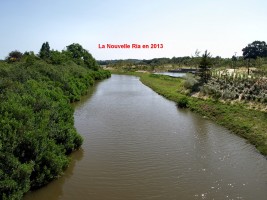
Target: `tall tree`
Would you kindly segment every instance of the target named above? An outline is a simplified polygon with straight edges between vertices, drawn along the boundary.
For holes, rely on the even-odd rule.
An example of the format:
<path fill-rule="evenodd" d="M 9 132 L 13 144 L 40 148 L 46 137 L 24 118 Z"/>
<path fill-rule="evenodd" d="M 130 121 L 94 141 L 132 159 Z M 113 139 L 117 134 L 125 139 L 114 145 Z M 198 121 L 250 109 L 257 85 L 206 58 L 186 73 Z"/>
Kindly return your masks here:
<path fill-rule="evenodd" d="M 267 46 L 265 42 L 263 41 L 256 41 L 252 42 L 253 43 L 247 45 L 246 47 L 242 49 L 244 58 L 247 59 L 256 59 L 258 57 L 267 57 Z"/>
<path fill-rule="evenodd" d="M 50 59 L 51 55 L 50 47 L 48 42 L 44 42 L 46 43 L 43 43 L 39 53 L 40 58 L 45 60 Z"/>
<path fill-rule="evenodd" d="M 201 82 L 206 83 L 210 79 L 211 75 L 210 68 L 212 64 L 211 61 L 211 57 L 210 53 L 207 52 L 207 49 L 204 54 L 202 56 L 199 64 L 199 68 L 200 74 Z"/>
<path fill-rule="evenodd" d="M 250 44 L 249 44 L 244 48 L 242 49 L 243 53 L 243 56 L 245 60 L 249 60 L 247 61 L 248 73 L 249 75 L 249 71 L 250 63 L 251 59 L 257 59 L 257 57 L 267 57 L 267 46 L 265 42 L 263 41 L 255 41 Z"/>
<path fill-rule="evenodd" d="M 96 61 L 90 53 L 79 44 L 75 43 L 71 44 L 72 45 L 67 46 L 67 49 L 66 54 L 71 57 L 71 58 L 75 63 L 79 65 L 83 65 L 91 69 L 96 70 L 98 69 L 98 65 L 96 62 Z"/>

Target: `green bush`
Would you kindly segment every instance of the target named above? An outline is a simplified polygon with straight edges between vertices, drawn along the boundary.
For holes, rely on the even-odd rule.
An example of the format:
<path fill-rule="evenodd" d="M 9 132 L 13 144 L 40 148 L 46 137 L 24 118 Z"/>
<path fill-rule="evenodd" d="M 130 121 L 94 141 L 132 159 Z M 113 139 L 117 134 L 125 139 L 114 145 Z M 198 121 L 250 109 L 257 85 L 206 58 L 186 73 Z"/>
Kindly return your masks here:
<path fill-rule="evenodd" d="M 6 63 L 0 62 L 0 125 L 1 129 L 0 134 L 0 199 L 21 199 L 24 193 L 30 189 L 41 187 L 62 174 L 64 170 L 69 164 L 69 159 L 67 155 L 81 146 L 83 139 L 77 132 L 74 127 L 73 110 L 69 103 L 79 100 L 81 95 L 85 94 L 90 86 L 94 84 L 94 81 L 109 77 L 110 73 L 106 71 L 92 71 L 86 67 L 80 66 L 72 62 L 65 63 L 56 66 L 39 59 L 34 59 L 34 62 L 30 62 L 25 59 L 18 62 Z"/>
<path fill-rule="evenodd" d="M 194 92 L 198 90 L 199 82 L 197 78 L 192 74 L 187 73 L 185 77 L 184 87 L 189 90 L 191 91 L 189 92 Z"/>
<path fill-rule="evenodd" d="M 188 106 L 188 98 L 187 97 L 183 97 L 179 99 L 178 98 L 177 105 L 179 108 L 187 108 Z"/>

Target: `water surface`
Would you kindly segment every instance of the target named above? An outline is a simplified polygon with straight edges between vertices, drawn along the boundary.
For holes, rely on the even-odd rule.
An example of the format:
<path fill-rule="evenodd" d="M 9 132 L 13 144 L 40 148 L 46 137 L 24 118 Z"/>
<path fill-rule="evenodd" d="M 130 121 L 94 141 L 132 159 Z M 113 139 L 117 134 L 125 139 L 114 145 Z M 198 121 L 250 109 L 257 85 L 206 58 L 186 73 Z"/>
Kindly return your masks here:
<path fill-rule="evenodd" d="M 84 143 L 81 149 L 72 155 L 73 161 L 64 176 L 41 189 L 26 195 L 25 200 L 55 200 L 59 199 L 70 200 L 76 199 L 101 200 L 148 200 L 152 199 L 161 200 L 228 199 L 248 199 L 267 200 L 267 160 L 257 152 L 253 146 L 224 128 L 187 110 L 178 110 L 174 103 L 163 98 L 142 84 L 137 77 L 129 76 L 113 75 L 110 79 L 104 81 L 97 85 L 95 92 L 75 105 L 75 125 L 77 129 L 84 137 Z"/>
<path fill-rule="evenodd" d="M 156 72 L 158 73 L 154 73 L 157 74 L 166 75 L 172 77 L 182 77 L 186 76 L 186 73 L 171 72 Z"/>

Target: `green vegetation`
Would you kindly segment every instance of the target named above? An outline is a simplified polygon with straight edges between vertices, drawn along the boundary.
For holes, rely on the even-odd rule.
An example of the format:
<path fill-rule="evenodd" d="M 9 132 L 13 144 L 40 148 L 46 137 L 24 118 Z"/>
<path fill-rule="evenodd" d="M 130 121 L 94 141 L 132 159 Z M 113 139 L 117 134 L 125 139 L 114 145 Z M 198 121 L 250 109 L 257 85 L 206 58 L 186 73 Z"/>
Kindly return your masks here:
<path fill-rule="evenodd" d="M 44 43 L 38 57 L 31 52 L 25 52 L 24 54 L 12 53 L 7 58 L 7 62 L 0 62 L 0 168 L 0 199 L 21 199 L 24 193 L 32 189 L 41 187 L 62 174 L 64 170 L 68 165 L 70 160 L 67 155 L 81 146 L 83 139 L 77 132 L 74 127 L 73 110 L 70 105 L 70 102 L 78 101 L 82 95 L 86 94 L 89 87 L 93 85 L 96 80 L 100 80 L 111 76 L 108 71 L 99 70 L 93 57 L 85 50 L 80 48 L 87 57 L 77 57 L 73 58 L 72 50 L 67 50 L 62 52 L 54 51 L 50 51 L 49 43 Z"/>
<path fill-rule="evenodd" d="M 9 53 L 5 61 L 0 61 L 0 193 L 0 199 L 21 199 L 25 192 L 42 186 L 61 175 L 70 162 L 67 155 L 81 146 L 82 138 L 76 131 L 74 127 L 73 110 L 70 106 L 70 102 L 78 101 L 82 95 L 86 94 L 89 87 L 93 85 L 95 80 L 99 80 L 110 77 L 109 71 L 100 70 L 98 63 L 130 74 L 140 76 L 143 83 L 170 100 L 175 101 L 180 108 L 188 108 L 213 120 L 245 138 L 254 145 L 262 154 L 267 155 L 267 114 L 258 110 L 248 109 L 246 102 L 255 102 L 266 105 L 266 97 L 267 51 L 265 42 L 255 41 L 244 48 L 242 58 L 235 55 L 231 58 L 211 57 L 207 51 L 200 57 L 200 52 L 196 51 L 195 55 L 191 57 L 157 58 L 150 60 L 135 60 L 101 61 L 97 63 L 90 53 L 80 45 L 75 43 L 68 46 L 62 51 L 51 50 L 48 42 L 43 43 L 38 56 L 31 52 L 22 53 L 16 50 Z M 199 70 L 197 75 L 189 75 L 184 79 L 152 74 L 133 72 L 138 70 L 155 71 L 164 71 L 177 68 L 194 68 Z M 192 94 L 199 92 L 207 96 L 195 98 Z M 243 72 L 243 67 L 247 67 L 249 74 Z M 228 68 L 233 68 L 231 74 Z"/>
<path fill-rule="evenodd" d="M 185 79 L 179 78 L 174 78 L 162 75 L 158 75 L 145 73 L 124 73 L 126 74 L 139 76 L 142 83 L 146 85 L 161 95 L 177 103 L 178 107 L 187 107 L 191 110 L 200 114 L 224 126 L 239 135 L 246 139 L 258 149 L 263 155 L 267 155 L 267 113 L 247 108 L 247 106 L 241 103 L 236 104 L 226 103 L 221 102 L 217 100 L 209 99 L 202 99 L 193 97 L 188 95 L 186 88 L 184 86 Z"/>
<path fill-rule="evenodd" d="M 119 71 L 134 72 L 140 70 L 154 72 L 158 70 L 166 71 L 175 67 L 177 63 L 182 63 L 181 67 L 185 67 L 188 68 L 180 71 L 190 70 L 195 68 L 195 75 L 187 75 L 184 84 L 186 90 L 185 94 L 192 95 L 195 93 L 200 92 L 198 96 L 203 98 L 203 96 L 220 100 L 233 101 L 252 102 L 252 106 L 258 109 L 266 110 L 267 94 L 266 82 L 267 80 L 267 44 L 263 41 L 254 41 L 242 49 L 243 53 L 243 57 L 237 57 L 235 53 L 231 59 L 223 59 L 219 57 L 213 58 L 207 50 L 200 57 L 200 53 L 197 49 L 194 56 L 190 57 L 174 58 L 170 59 L 166 58 L 161 58 L 149 60 L 136 60 L 114 61 L 109 64 L 107 63 L 111 70 Z"/>
<path fill-rule="evenodd" d="M 20 61 L 21 57 L 22 59 L 23 54 L 20 52 L 16 50 L 11 52 L 10 52 L 7 58 L 6 57 L 7 62 L 13 62 Z"/>
<path fill-rule="evenodd" d="M 247 66 L 248 68 L 248 74 L 250 73 L 249 68 L 251 64 L 250 62 L 252 58 L 254 61 L 259 60 L 262 58 L 267 57 L 267 46 L 265 42 L 263 41 L 255 41 L 250 44 L 249 44 L 244 48 L 242 49 L 243 53 L 243 56 L 245 60 L 248 60 Z"/>
<path fill-rule="evenodd" d="M 50 59 L 51 55 L 50 46 L 48 42 L 44 42 L 46 43 L 43 43 L 39 53 L 39 57 L 44 60 L 46 60 Z"/>
<path fill-rule="evenodd" d="M 68 46 L 67 47 L 67 51 L 64 52 L 67 56 L 71 58 L 76 64 L 85 66 L 86 67 L 91 69 L 96 70 L 98 69 L 98 65 L 96 61 L 88 51 L 84 49 L 83 48 L 81 45 L 77 44 L 72 44 Z"/>
<path fill-rule="evenodd" d="M 267 79 L 265 78 L 235 78 L 231 76 L 227 76 L 223 77 L 214 76 L 202 87 L 201 92 L 205 95 L 207 95 L 212 97 L 216 99 L 231 100 L 236 100 L 240 101 L 243 100 L 248 102 L 252 102 L 266 104 L 267 102 Z"/>
<path fill-rule="evenodd" d="M 206 50 L 200 57 L 201 53 L 198 49 L 195 51 L 194 55 L 190 56 L 167 58 L 156 58 L 148 60 L 127 59 L 125 60 L 112 60 L 98 61 L 99 65 L 105 66 L 111 69 L 135 72 L 133 71 L 143 70 L 153 72 L 164 71 L 183 68 L 197 69 L 201 74 L 202 72 L 205 82 L 207 77 L 208 79 L 210 74 L 208 69 L 215 70 L 213 69 L 222 70 L 229 68 L 237 69 L 242 68 L 248 68 L 247 72 L 254 74 L 259 73 L 262 75 L 267 76 L 267 44 L 263 41 L 254 41 L 242 49 L 244 55 L 240 56 L 236 56 L 236 52 L 231 58 L 223 58 L 219 56 L 211 56 Z"/>
<path fill-rule="evenodd" d="M 211 60 L 211 56 L 210 53 L 207 52 L 207 49 L 204 54 L 203 54 L 199 64 L 199 71 L 200 69 L 199 73 L 200 73 L 199 75 L 201 79 L 202 84 L 203 83 L 207 83 L 211 76 L 211 74 L 210 69 L 209 69 L 212 64 L 210 60 Z"/>
<path fill-rule="evenodd" d="M 256 41 L 252 42 L 253 43 L 247 45 L 246 47 L 242 49 L 244 58 L 247 59 L 256 59 L 258 57 L 267 57 L 267 46 L 265 42 L 263 41 Z"/>

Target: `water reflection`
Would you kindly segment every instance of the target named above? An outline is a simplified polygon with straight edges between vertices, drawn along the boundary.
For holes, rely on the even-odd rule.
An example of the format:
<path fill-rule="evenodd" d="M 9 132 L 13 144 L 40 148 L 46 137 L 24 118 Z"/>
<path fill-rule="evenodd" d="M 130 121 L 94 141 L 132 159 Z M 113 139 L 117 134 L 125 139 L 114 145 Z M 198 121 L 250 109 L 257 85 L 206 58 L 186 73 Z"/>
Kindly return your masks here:
<path fill-rule="evenodd" d="M 177 73 L 173 72 L 158 72 L 153 74 L 159 74 L 168 76 L 173 77 L 182 77 L 186 76 L 186 73 L 179 73 L 175 72 Z"/>
<path fill-rule="evenodd" d="M 47 200 L 56 200 L 61 199 L 62 196 L 64 196 L 63 185 L 69 180 L 73 174 L 76 163 L 82 159 L 84 155 L 84 150 L 82 149 L 78 149 L 80 150 L 76 151 L 71 154 L 71 161 L 69 166 L 67 169 L 64 173 L 64 175 L 56 180 L 52 181 L 51 183 L 44 187 L 38 190 L 27 193 L 24 198 L 26 200 L 30 199 Z"/>

